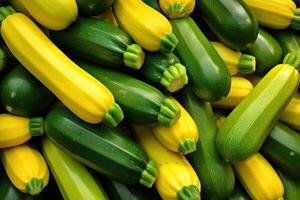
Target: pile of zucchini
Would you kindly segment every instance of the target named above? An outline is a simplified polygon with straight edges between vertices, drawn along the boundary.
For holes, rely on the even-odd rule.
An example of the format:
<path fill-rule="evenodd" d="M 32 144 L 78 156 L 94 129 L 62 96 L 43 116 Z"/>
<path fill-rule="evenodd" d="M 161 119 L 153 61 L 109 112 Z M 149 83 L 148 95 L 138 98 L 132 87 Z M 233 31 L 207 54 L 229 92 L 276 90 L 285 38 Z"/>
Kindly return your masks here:
<path fill-rule="evenodd" d="M 1 43 L 0 48 L 0 177 L 0 199 L 9 200 L 37 199 L 92 200 L 201 200 L 300 200 L 300 94 L 298 90 L 300 79 L 300 14 L 299 1 L 285 0 L 80 0 L 0 0 Z"/>

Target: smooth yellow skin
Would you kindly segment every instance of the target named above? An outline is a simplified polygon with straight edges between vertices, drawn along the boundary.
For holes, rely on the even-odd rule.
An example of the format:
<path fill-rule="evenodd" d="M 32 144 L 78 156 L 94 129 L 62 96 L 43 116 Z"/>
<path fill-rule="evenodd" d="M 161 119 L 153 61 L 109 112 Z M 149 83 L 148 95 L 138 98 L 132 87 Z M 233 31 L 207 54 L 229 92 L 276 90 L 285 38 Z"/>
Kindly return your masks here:
<path fill-rule="evenodd" d="M 299 131 L 300 131 L 300 93 L 297 91 L 287 106 L 283 112 L 280 117 L 280 120 L 283 121 L 288 124 L 295 129 Z"/>
<path fill-rule="evenodd" d="M 152 130 L 157 139 L 166 147 L 170 150 L 175 152 L 179 152 L 178 150 L 180 142 L 187 140 L 194 140 L 196 144 L 198 140 L 198 130 L 196 125 L 193 119 L 189 114 L 183 107 L 175 98 L 171 97 L 168 97 L 172 99 L 175 104 L 180 110 L 181 114 L 178 120 L 172 125 L 168 127 L 159 125 L 153 126 Z"/>
<path fill-rule="evenodd" d="M 176 193 L 182 189 L 185 186 L 195 185 L 201 192 L 201 187 L 200 182 L 194 170 L 185 157 L 177 153 L 171 151 L 162 145 L 155 137 L 152 132 L 150 128 L 134 125 L 134 135 L 137 141 L 142 147 L 145 151 L 151 160 L 154 160 L 157 164 L 159 168 L 159 174 L 157 179 L 155 183 L 156 188 L 161 196 L 164 200 L 176 200 Z"/>
<path fill-rule="evenodd" d="M 223 44 L 218 42 L 211 42 L 211 43 L 216 50 L 217 52 L 225 63 L 229 71 L 231 76 L 233 76 L 237 74 L 238 72 L 238 70 L 237 66 L 239 62 L 241 54 L 241 52 L 237 51 L 235 51 L 229 48 Z"/>
<path fill-rule="evenodd" d="M 260 24 L 269 28 L 276 29 L 284 29 L 288 27 L 291 23 L 293 19 L 296 8 L 296 4 L 291 0 L 244 0 L 247 5 L 251 8 L 255 15 L 259 23 Z"/>
<path fill-rule="evenodd" d="M 26 185 L 32 178 L 43 179 L 43 189 L 48 184 L 49 178 L 49 173 L 46 162 L 40 153 L 34 148 L 24 143 L 23 145 L 5 149 L 1 153 L 1 160 L 7 174 L 9 178 L 15 187 L 21 191 L 26 193 Z"/>
<path fill-rule="evenodd" d="M 100 19 L 109 23 L 115 26 L 116 27 L 118 27 L 119 26 L 115 18 L 111 7 L 110 8 L 105 11 L 105 12 L 100 15 L 96 16 L 93 17 L 99 19 Z"/>
<path fill-rule="evenodd" d="M 250 196 L 254 200 L 277 200 L 281 199 L 284 193 L 284 186 L 276 172 L 268 162 L 260 153 L 256 153 L 245 161 L 238 163 L 233 165 L 239 179 L 245 189 Z"/>
<path fill-rule="evenodd" d="M 29 118 L 22 117 L 16 116 L 9 114 L 0 114 L 0 148 L 4 148 L 16 146 L 24 143 L 30 139 L 31 135 L 29 129 Z"/>
<path fill-rule="evenodd" d="M 77 5 L 75 0 L 42 0 L 44 1 L 38 0 L 10 0 L 10 4 L 16 9 L 21 12 L 26 14 L 30 13 L 31 18 L 32 17 L 39 23 L 43 26 L 51 30 L 62 30 L 69 26 L 73 22 L 77 19 L 78 11 Z"/>
<path fill-rule="evenodd" d="M 145 49 L 152 52 L 159 51 L 163 37 L 171 33 L 172 33 L 172 27 L 169 21 L 160 13 L 146 4 L 141 0 L 116 0 L 113 6 L 115 16 L 120 27 L 126 31 L 135 41 Z"/>
<path fill-rule="evenodd" d="M 1 31 L 2 37 L 9 48 L 14 55 L 25 67 L 29 71 L 50 90 L 57 96 L 59 100 L 81 119 L 89 123 L 97 124 L 101 122 L 104 116 L 109 110 L 109 109 L 114 103 L 114 98 L 110 91 L 100 82 L 83 70 L 72 61 L 50 41 L 44 33 L 27 17 L 24 14 L 17 13 L 8 16 L 2 23 Z"/>
<path fill-rule="evenodd" d="M 160 7 L 165 14 L 170 18 L 172 19 L 174 18 L 178 18 L 183 13 L 178 13 L 172 12 L 170 11 L 170 7 L 175 4 L 178 4 L 185 8 L 183 12 L 186 13 L 185 17 L 191 14 L 193 11 L 195 7 L 195 0 L 159 0 L 159 3 Z"/>
<path fill-rule="evenodd" d="M 231 88 L 227 96 L 219 101 L 213 103 L 211 104 L 215 107 L 231 109 L 235 108 L 246 96 L 248 96 L 253 89 L 253 87 L 252 83 L 248 80 L 242 77 L 231 77 Z"/>

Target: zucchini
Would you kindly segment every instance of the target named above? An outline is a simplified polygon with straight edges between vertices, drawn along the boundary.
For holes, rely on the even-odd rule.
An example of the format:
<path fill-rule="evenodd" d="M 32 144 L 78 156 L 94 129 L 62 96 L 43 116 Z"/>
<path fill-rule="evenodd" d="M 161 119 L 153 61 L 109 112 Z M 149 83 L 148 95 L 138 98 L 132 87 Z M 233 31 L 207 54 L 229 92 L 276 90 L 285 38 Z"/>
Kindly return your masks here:
<path fill-rule="evenodd" d="M 213 1 L 207 0 L 197 0 L 196 8 L 202 16 L 203 18 L 221 42 L 232 48 L 236 50 L 243 50 L 249 48 L 255 41 L 257 37 L 258 33 L 258 24 L 255 17 L 253 13 L 244 2 L 243 0 L 217 0 Z"/>
<path fill-rule="evenodd" d="M 8 112 L 16 115 L 27 116 L 32 116 L 38 114 L 45 109 L 51 104 L 55 97 L 47 88 L 32 75 L 21 65 L 18 65 L 12 69 L 5 77 L 2 81 L 0 87 L 1 102 Z"/>
<path fill-rule="evenodd" d="M 188 78 L 186 70 L 186 67 L 181 64 L 179 59 L 172 53 L 170 54 L 150 53 L 146 55 L 145 62 L 141 70 L 139 70 L 140 74 L 148 81 L 155 84 L 160 84 L 166 88 L 170 92 L 175 92 L 185 86 L 188 82 Z"/>
<path fill-rule="evenodd" d="M 174 33 L 180 42 L 175 50 L 175 54 L 179 57 L 183 64 L 187 67 L 189 79 L 192 87 L 194 91 L 198 96 L 204 100 L 209 101 L 216 101 L 226 96 L 230 89 L 230 75 L 227 67 L 212 45 L 201 31 L 192 18 L 188 17 L 188 18 L 172 20 L 171 22 L 173 29 Z"/>
<path fill-rule="evenodd" d="M 293 52 L 299 50 L 300 48 L 300 38 L 297 33 L 297 32 L 292 29 L 284 29 L 286 30 L 275 31 L 274 30 L 273 35 L 279 44 L 280 44 L 283 54 L 284 55 L 288 54 L 289 52 Z"/>
<path fill-rule="evenodd" d="M 283 54 L 280 45 L 272 35 L 266 31 L 262 29 L 259 29 L 259 33 L 257 38 L 253 45 L 244 52 L 251 55 L 253 55 L 256 59 L 256 72 L 261 75 L 265 74 L 273 67 L 282 62 Z"/>
<path fill-rule="evenodd" d="M 9 62 L 9 58 L 6 51 L 4 50 L 6 49 L 0 48 L 0 72 L 4 70 L 4 68 L 6 68 Z"/>
<path fill-rule="evenodd" d="M 280 170 L 286 173 L 291 175 L 292 177 L 296 177 L 300 178 L 300 134 L 283 124 L 284 123 L 277 122 L 276 126 L 272 130 L 262 147 L 261 150 L 267 158 L 273 162 Z"/>
<path fill-rule="evenodd" d="M 48 115 L 45 120 L 45 131 L 50 140 L 67 152 L 77 160 L 107 176 L 115 179 L 126 184 L 134 184 L 138 182 L 147 187 L 151 187 L 155 180 L 157 175 L 157 168 L 154 161 L 150 161 L 144 151 L 135 143 L 127 137 L 122 135 L 120 131 L 101 124 L 96 126 L 86 123 L 78 118 L 65 107 L 53 109 Z"/>
<path fill-rule="evenodd" d="M 236 181 L 235 186 L 233 191 L 228 199 L 229 200 L 251 200 L 251 199 L 244 190 L 238 181 Z"/>
<path fill-rule="evenodd" d="M 189 16 L 193 11 L 195 7 L 195 0 L 175 0 L 177 1 L 171 0 L 159 0 L 160 7 L 168 18 L 173 19 L 179 18 L 183 18 Z"/>
<path fill-rule="evenodd" d="M 144 53 L 140 46 L 134 43 L 130 36 L 122 30 L 107 22 L 92 18 L 84 17 L 80 17 L 70 27 L 62 31 L 52 31 L 50 34 L 51 39 L 58 45 L 73 55 L 83 59 L 109 67 L 116 68 L 120 68 L 124 66 L 130 67 L 138 70 L 143 64 L 144 60 Z"/>
<path fill-rule="evenodd" d="M 212 199 L 210 200 L 219 199 L 217 200 L 227 199 L 231 193 L 234 187 L 235 180 L 233 170 L 230 164 L 223 161 L 218 154 L 216 149 L 215 142 L 216 135 L 218 130 L 216 124 L 215 118 L 211 107 L 209 103 L 202 101 L 195 96 L 190 88 L 186 88 L 181 91 L 179 98 L 182 104 L 192 117 L 197 125 L 199 131 L 200 137 L 197 144 L 197 151 L 187 155 L 188 159 L 194 168 L 203 186 L 202 193 L 204 199 Z"/>
<path fill-rule="evenodd" d="M 58 184 L 60 191 L 64 199 L 77 199 L 84 200 L 82 199 L 97 200 L 109 200 L 98 182 L 89 172 L 82 164 L 74 160 L 70 157 L 64 152 L 56 146 L 46 137 L 43 139 L 42 146 L 43 154 L 52 173 L 55 179 Z"/>
<path fill-rule="evenodd" d="M 162 11 L 159 4 L 159 0 L 143 0 L 144 4 L 145 3 L 159 12 L 162 13 Z"/>
<path fill-rule="evenodd" d="M 80 13 L 84 15 L 91 16 L 93 16 L 98 15 L 102 13 L 111 6 L 112 6 L 115 0 L 76 0 L 77 5 Z"/>
<path fill-rule="evenodd" d="M 299 74 L 295 67 L 288 64 L 279 64 L 268 72 L 245 99 L 229 114 L 220 130 L 216 140 L 218 152 L 227 161 L 234 162 L 241 161 L 246 159 L 258 151 L 285 107 L 289 102 L 298 86 L 299 82 Z"/>
<path fill-rule="evenodd" d="M 97 79 L 104 83 L 109 89 L 113 94 L 116 100 L 121 107 L 127 120 L 133 123 L 140 124 L 152 124 L 157 123 L 162 125 L 169 126 L 175 123 L 178 119 L 180 115 L 180 111 L 178 107 L 170 99 L 165 97 L 159 90 L 139 80 L 122 73 L 106 69 L 96 65 L 81 61 L 77 61 L 77 64 Z"/>
<path fill-rule="evenodd" d="M 300 180 L 293 177 L 288 176 L 284 173 L 279 170 L 277 170 L 278 173 L 284 185 L 285 190 L 284 197 L 283 195 L 284 200 L 298 200 L 300 196 Z"/>

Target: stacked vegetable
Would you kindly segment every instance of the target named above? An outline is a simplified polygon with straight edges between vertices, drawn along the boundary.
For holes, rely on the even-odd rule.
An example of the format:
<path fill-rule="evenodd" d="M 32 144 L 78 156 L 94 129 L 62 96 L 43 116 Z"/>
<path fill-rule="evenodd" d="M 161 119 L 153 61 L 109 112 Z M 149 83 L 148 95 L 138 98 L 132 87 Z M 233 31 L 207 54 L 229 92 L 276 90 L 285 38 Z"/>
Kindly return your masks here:
<path fill-rule="evenodd" d="M 0 13 L 2 43 L 0 50 L 0 154 L 4 172 L 0 177 L 0 196 L 7 200 L 16 199 L 68 199 L 72 200 L 137 199 L 191 200 L 202 199 L 212 200 L 240 199 L 273 200 L 285 199 L 296 200 L 300 198 L 300 127 L 300 95 L 298 91 L 300 62 L 300 12 L 293 0 L 175 0 L 49 0 L 45 1 L 31 0 L 10 0 L 1 2 Z"/>

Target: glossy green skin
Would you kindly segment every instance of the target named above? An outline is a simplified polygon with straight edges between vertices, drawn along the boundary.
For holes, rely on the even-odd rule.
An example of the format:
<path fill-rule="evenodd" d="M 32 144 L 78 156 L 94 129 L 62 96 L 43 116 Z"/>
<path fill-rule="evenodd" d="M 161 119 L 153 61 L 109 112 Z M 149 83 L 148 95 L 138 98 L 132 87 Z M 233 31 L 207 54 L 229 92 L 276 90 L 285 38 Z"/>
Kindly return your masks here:
<path fill-rule="evenodd" d="M 229 200 L 251 200 L 251 198 L 250 198 L 242 187 L 241 184 L 236 182 L 235 186 L 233 191 L 228 199 Z"/>
<path fill-rule="evenodd" d="M 104 177 L 100 179 L 103 187 L 105 191 L 109 198 L 109 199 L 116 200 L 158 200 L 160 199 L 156 192 L 153 190 L 148 189 L 144 187 L 142 188 L 141 186 L 137 185 L 132 186 L 123 184 L 114 180 L 109 179 Z"/>
<path fill-rule="evenodd" d="M 97 79 L 101 82 L 111 91 L 114 96 L 116 101 L 121 107 L 124 113 L 125 119 L 132 123 L 145 125 L 150 124 L 157 123 L 157 120 L 160 109 L 162 103 L 166 97 L 157 89 L 148 84 L 141 81 L 128 75 L 118 72 L 106 69 L 99 66 L 84 62 L 80 61 L 76 61 L 78 65 Z"/>
<path fill-rule="evenodd" d="M 163 13 L 159 5 L 159 0 L 143 0 L 144 4 L 145 3 L 156 10 L 161 13 Z"/>
<path fill-rule="evenodd" d="M 91 62 L 114 68 L 124 68 L 124 54 L 127 49 L 128 45 L 133 44 L 133 41 L 129 35 L 121 29 L 116 27 L 111 24 L 101 20 L 85 17 L 80 17 L 69 27 L 61 31 L 53 31 L 50 33 L 50 37 L 56 44 L 72 54 L 73 55 Z"/>
<path fill-rule="evenodd" d="M 300 177 L 300 134 L 292 129 L 283 124 L 284 123 L 277 122 L 276 126 L 272 130 L 270 134 L 264 143 L 261 149 L 265 156 L 275 164 L 278 168 L 284 172 L 289 174 L 294 177 Z"/>
<path fill-rule="evenodd" d="M 93 16 L 98 15 L 102 13 L 107 9 L 113 4 L 115 0 L 76 0 L 77 5 L 80 13 L 84 15 L 91 16 Z"/>
<path fill-rule="evenodd" d="M 173 32 L 179 40 L 178 44 L 174 51 L 181 61 L 186 67 L 188 72 L 189 80 L 193 90 L 200 98 L 206 101 L 216 101 L 226 96 L 230 89 L 231 81 L 229 72 L 224 62 L 193 20 L 192 18 L 188 17 L 188 18 L 172 20 L 171 23 L 173 28 Z"/>
<path fill-rule="evenodd" d="M 32 116 L 37 114 L 44 110 L 51 104 L 55 97 L 48 89 L 33 76 L 21 65 L 18 65 L 10 71 L 5 77 L 1 84 L 0 89 L 1 101 L 3 105 L 7 110 L 9 112 L 16 115 L 27 116 Z"/>
<path fill-rule="evenodd" d="M 244 51 L 246 53 L 250 55 L 253 55 L 256 59 L 256 71 L 259 75 L 263 75 L 267 73 L 270 69 L 277 65 L 281 63 L 283 58 L 283 54 L 280 45 L 272 35 L 266 31 L 260 28 L 258 36 L 254 44 L 248 49 Z"/>
<path fill-rule="evenodd" d="M 258 24 L 256 20 L 255 16 L 248 6 L 244 2 L 243 0 L 196 0 L 196 7 L 203 18 L 215 34 L 223 43 L 232 48 L 238 50 L 243 50 L 249 48 L 254 42 L 258 34 Z"/>
<path fill-rule="evenodd" d="M 297 32 L 291 29 L 284 29 L 286 30 L 274 31 L 273 30 L 273 35 L 277 41 L 280 45 L 284 56 L 285 55 L 288 54 L 287 53 L 296 51 L 300 49 L 300 38 L 297 33 Z"/>
<path fill-rule="evenodd" d="M 284 197 L 283 195 L 284 200 L 298 200 L 300 197 L 300 180 L 298 179 L 293 178 L 290 176 L 286 176 L 288 175 L 284 173 L 279 170 L 277 170 L 278 173 L 284 185 Z"/>
<path fill-rule="evenodd" d="M 202 187 L 201 195 L 204 199 L 208 200 L 212 200 L 219 199 L 217 200 L 227 199 L 231 193 L 234 187 L 235 181 L 233 170 L 230 164 L 222 160 L 217 151 L 215 143 L 217 132 L 217 127 L 214 115 L 210 104 L 201 100 L 194 95 L 191 89 L 185 87 L 180 94 L 179 99 L 182 104 L 192 117 L 197 125 L 199 131 L 200 139 L 197 144 L 197 151 L 187 155 L 187 157 L 199 177 L 201 181 Z"/>
<path fill-rule="evenodd" d="M 84 122 L 77 117 L 65 107 L 53 109 L 46 117 L 45 122 L 45 131 L 50 140 L 63 149 L 80 162 L 111 178 L 127 184 L 134 184 L 138 183 L 142 172 L 145 168 L 149 160 L 144 151 L 134 142 L 129 138 L 125 136 L 117 129 L 111 128 L 102 124 L 98 125 L 92 125 Z"/>
<path fill-rule="evenodd" d="M 155 83 L 160 83 L 161 80 L 163 76 L 163 74 L 169 67 L 170 66 L 180 62 L 180 60 L 172 53 L 168 54 L 154 53 L 147 53 L 145 59 L 143 67 L 142 67 L 138 72 L 150 82 Z"/>

